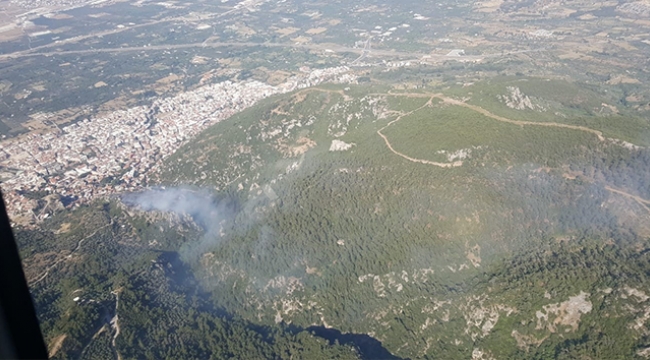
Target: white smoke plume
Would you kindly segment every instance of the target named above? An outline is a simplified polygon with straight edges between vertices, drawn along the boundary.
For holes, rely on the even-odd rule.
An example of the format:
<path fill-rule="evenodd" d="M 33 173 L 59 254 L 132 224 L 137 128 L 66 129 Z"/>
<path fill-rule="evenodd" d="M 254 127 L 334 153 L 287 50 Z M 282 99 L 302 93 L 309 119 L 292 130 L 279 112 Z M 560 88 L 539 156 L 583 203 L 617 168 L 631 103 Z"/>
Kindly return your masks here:
<path fill-rule="evenodd" d="M 127 205 L 136 207 L 144 211 L 156 211 L 172 213 L 182 216 L 190 216 L 196 224 L 204 229 L 204 234 L 198 242 L 186 244 L 181 248 L 180 253 L 184 261 L 196 260 L 199 256 L 213 248 L 223 240 L 221 233 L 224 222 L 236 216 L 236 206 L 230 201 L 217 199 L 214 195 L 207 191 L 180 187 L 166 188 L 161 187 L 136 193 L 127 194 L 122 197 L 122 202 Z"/>

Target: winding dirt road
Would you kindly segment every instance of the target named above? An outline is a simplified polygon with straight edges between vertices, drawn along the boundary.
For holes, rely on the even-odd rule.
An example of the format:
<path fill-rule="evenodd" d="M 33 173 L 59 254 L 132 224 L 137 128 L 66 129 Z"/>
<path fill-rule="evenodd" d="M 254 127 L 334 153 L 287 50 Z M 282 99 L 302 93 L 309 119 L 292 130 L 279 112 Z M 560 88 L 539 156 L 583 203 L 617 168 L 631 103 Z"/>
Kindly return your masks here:
<path fill-rule="evenodd" d="M 587 132 L 593 134 L 601 141 L 607 140 L 600 131 L 586 127 L 552 122 L 541 122 L 514 120 L 494 114 L 479 106 L 468 104 L 462 101 L 447 97 L 441 94 L 419 93 L 375 93 L 371 95 L 395 96 L 416 97 L 421 98 L 428 97 L 429 101 L 424 105 L 412 111 L 403 114 L 376 132 L 384 141 L 391 152 L 403 158 L 412 162 L 447 168 L 462 166 L 463 162 L 459 161 L 451 163 L 444 163 L 414 158 L 395 150 L 387 138 L 382 132 L 386 128 L 402 119 L 403 117 L 408 116 L 426 107 L 431 106 L 432 100 L 436 98 L 448 104 L 465 107 L 498 121 L 515 125 L 524 126 L 554 127 Z"/>
<path fill-rule="evenodd" d="M 121 288 L 111 292 L 113 294 L 116 296 L 115 315 L 111 320 L 110 323 L 113 328 L 115 332 L 111 343 L 116 353 L 118 360 L 122 360 L 121 354 L 119 352 L 116 346 L 116 338 L 120 335 L 121 329 L 120 329 L 118 312 L 119 304 L 119 295 L 121 291 Z"/>
<path fill-rule="evenodd" d="M 606 140 L 601 131 L 595 130 L 587 127 L 551 122 L 545 122 L 523 121 L 509 119 L 492 113 L 481 107 L 443 96 L 438 94 L 436 97 L 449 104 L 465 107 L 480 113 L 486 116 L 499 121 L 516 125 L 525 126 L 557 127 L 588 132 L 594 134 L 601 141 Z"/>
<path fill-rule="evenodd" d="M 492 113 L 481 107 L 467 103 L 438 94 L 412 93 L 394 94 L 396 93 L 390 93 L 386 94 L 373 94 L 377 95 L 419 97 L 430 97 L 426 104 L 416 109 L 401 115 L 376 132 L 382 137 L 387 146 L 392 152 L 401 157 L 413 162 L 427 164 L 445 168 L 461 166 L 463 161 L 457 161 L 453 163 L 442 163 L 413 158 L 399 152 L 394 149 L 385 135 L 380 132 L 405 117 L 412 114 L 431 105 L 433 99 L 437 98 L 449 104 L 465 107 L 480 113 L 495 120 L 511 124 L 522 126 L 532 126 L 555 127 L 581 131 L 587 132 L 593 134 L 601 141 L 606 140 L 601 131 L 582 126 L 578 126 L 551 122 L 545 123 L 540 122 L 522 121 L 509 119 Z M 635 201 L 650 213 L 650 200 L 645 199 L 610 186 L 605 186 L 605 189 L 613 193 L 627 197 Z"/>
<path fill-rule="evenodd" d="M 605 189 L 609 191 L 629 198 L 634 200 L 638 203 L 650 213 L 650 207 L 647 205 L 650 205 L 650 200 L 647 200 L 638 196 L 630 194 L 624 191 L 610 187 L 611 186 L 605 186 Z"/>
<path fill-rule="evenodd" d="M 81 239 L 77 244 L 70 254 L 57 260 L 55 263 L 48 267 L 44 273 L 40 277 L 35 280 L 28 281 L 30 287 L 35 285 L 44 279 L 48 276 L 50 271 L 59 264 L 67 259 L 70 259 L 73 255 L 73 254 L 79 250 L 83 242 L 91 237 L 95 235 L 101 230 L 113 224 L 112 220 L 110 223 L 104 226 L 99 228 L 89 235 Z"/>
<path fill-rule="evenodd" d="M 402 153 L 395 150 L 391 144 L 388 139 L 382 132 L 384 130 L 393 124 L 401 120 L 403 117 L 408 116 L 426 107 L 430 107 L 435 96 L 431 96 L 425 104 L 418 108 L 406 113 L 402 114 L 377 131 L 377 133 L 384 141 L 389 150 L 395 154 L 407 160 L 415 163 L 419 163 L 441 167 L 446 168 L 462 166 L 463 162 L 461 161 L 457 161 L 452 163 L 448 163 L 436 162 L 428 160 L 414 158 Z"/>

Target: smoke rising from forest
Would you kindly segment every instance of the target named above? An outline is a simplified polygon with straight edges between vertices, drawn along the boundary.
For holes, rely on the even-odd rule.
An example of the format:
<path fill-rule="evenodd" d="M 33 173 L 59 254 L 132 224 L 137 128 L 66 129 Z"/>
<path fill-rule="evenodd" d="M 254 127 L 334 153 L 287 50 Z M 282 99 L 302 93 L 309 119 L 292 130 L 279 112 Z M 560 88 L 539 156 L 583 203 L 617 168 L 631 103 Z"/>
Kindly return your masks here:
<path fill-rule="evenodd" d="M 222 241 L 221 231 L 224 221 L 236 215 L 236 210 L 230 201 L 216 199 L 208 190 L 198 190 L 180 187 L 158 188 L 126 195 L 121 199 L 127 205 L 137 207 L 144 211 L 154 211 L 169 212 L 181 216 L 190 216 L 197 225 L 204 229 L 204 234 L 198 242 L 186 244 L 179 250 L 184 261 L 194 260 Z"/>

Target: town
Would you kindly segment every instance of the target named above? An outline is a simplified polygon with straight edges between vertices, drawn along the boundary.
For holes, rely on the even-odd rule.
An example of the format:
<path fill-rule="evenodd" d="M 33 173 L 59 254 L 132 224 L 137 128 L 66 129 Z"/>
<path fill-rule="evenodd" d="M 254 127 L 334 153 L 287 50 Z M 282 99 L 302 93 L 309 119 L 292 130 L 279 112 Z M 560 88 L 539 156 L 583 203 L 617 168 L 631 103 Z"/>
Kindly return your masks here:
<path fill-rule="evenodd" d="M 226 81 L 209 85 L 168 98 L 157 99 L 149 106 L 141 106 L 113 112 L 105 116 L 81 121 L 51 132 L 41 133 L 32 132 L 16 138 L 3 141 L 0 151 L 0 172 L 1 186 L 10 218 L 17 224 L 25 225 L 34 224 L 48 217 L 54 209 L 64 206 L 72 207 L 99 197 L 104 197 L 112 194 L 140 189 L 145 185 L 161 160 L 174 153 L 177 149 L 209 126 L 223 120 L 268 96 L 316 85 L 322 82 L 347 83 L 354 82 L 356 78 L 346 66 L 313 70 L 290 78 L 284 83 L 274 86 L 257 81 L 232 82 Z M 38 198 L 28 194 L 56 195 L 56 206 L 43 205 Z"/>

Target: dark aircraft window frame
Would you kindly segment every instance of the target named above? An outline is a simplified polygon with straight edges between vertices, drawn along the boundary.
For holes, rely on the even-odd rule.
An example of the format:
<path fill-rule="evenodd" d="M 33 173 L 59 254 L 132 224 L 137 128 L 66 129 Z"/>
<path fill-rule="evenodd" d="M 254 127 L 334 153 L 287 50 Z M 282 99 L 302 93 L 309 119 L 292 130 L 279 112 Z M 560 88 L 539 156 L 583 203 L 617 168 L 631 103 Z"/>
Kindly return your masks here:
<path fill-rule="evenodd" d="M 0 193 L 0 359 L 48 359 L 48 353 L 41 332 L 32 300 L 24 274 L 16 242 L 15 242 L 1 192 Z"/>

